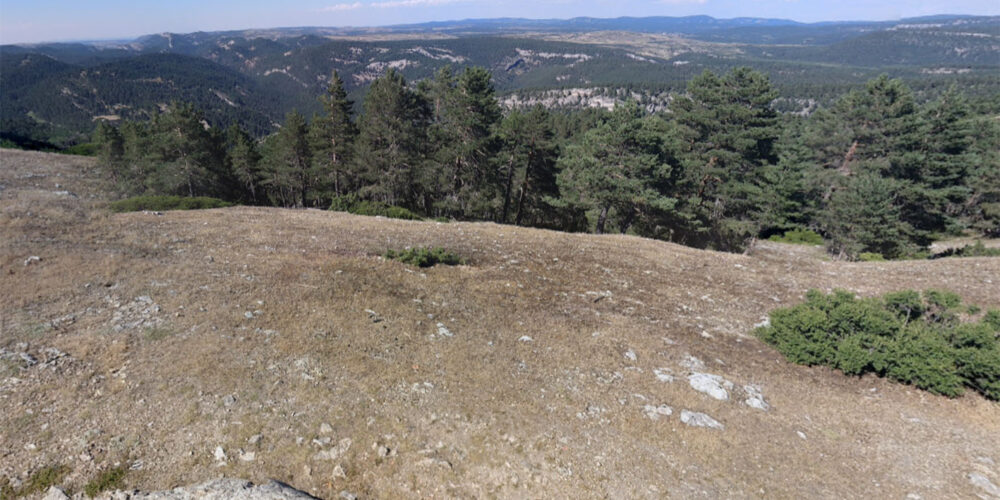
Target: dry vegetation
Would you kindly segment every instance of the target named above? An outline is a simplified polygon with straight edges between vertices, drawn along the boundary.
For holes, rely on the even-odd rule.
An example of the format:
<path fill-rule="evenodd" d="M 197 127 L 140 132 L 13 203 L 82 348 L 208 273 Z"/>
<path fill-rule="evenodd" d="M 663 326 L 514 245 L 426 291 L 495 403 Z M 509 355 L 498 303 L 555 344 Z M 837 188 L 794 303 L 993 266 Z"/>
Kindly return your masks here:
<path fill-rule="evenodd" d="M 968 498 L 988 494 L 968 479 L 976 473 L 1000 485 L 1000 407 L 974 394 L 948 399 L 878 378 L 848 378 L 829 369 L 795 366 L 748 333 L 768 310 L 800 301 L 806 289 L 842 287 L 867 296 L 904 288 L 946 288 L 983 307 L 1000 307 L 1000 258 L 850 264 L 827 260 L 814 248 L 762 242 L 753 256 L 714 253 L 633 237 L 566 234 L 481 223 L 406 222 L 320 211 L 244 207 L 188 212 L 110 214 L 97 188 L 91 160 L 3 150 L 0 160 L 0 348 L 34 356 L 34 367 L 6 360 L 0 371 L 0 475 L 18 483 L 44 467 L 67 466 L 62 484 L 79 490 L 117 464 L 130 468 L 122 481 L 127 488 L 162 489 L 224 476 L 262 481 L 272 477 L 324 498 L 349 490 L 364 498 L 449 497 L 631 498 L 691 497 L 846 498 Z M 468 260 L 464 266 L 421 269 L 381 258 L 385 251 L 411 246 L 448 248 Z M 729 402 L 694 391 L 685 378 L 693 357 L 737 386 Z M 682 409 L 710 414 L 725 430 L 688 427 L 679 418 Z M 739 387 L 758 384 L 771 409 L 764 411 L 745 406 Z M 650 420 L 643 406 L 669 404 L 674 414 Z M 677 377 L 674 382 L 659 381 L 654 370 Z"/>
<path fill-rule="evenodd" d="M 738 45 L 734 44 L 706 42 L 671 34 L 660 34 L 619 31 L 597 31 L 593 32 L 567 33 L 531 33 L 519 35 L 528 38 L 562 42 L 596 45 L 612 48 L 633 51 L 642 56 L 669 59 L 688 53 L 711 53 L 724 56 L 738 55 L 742 52 Z"/>

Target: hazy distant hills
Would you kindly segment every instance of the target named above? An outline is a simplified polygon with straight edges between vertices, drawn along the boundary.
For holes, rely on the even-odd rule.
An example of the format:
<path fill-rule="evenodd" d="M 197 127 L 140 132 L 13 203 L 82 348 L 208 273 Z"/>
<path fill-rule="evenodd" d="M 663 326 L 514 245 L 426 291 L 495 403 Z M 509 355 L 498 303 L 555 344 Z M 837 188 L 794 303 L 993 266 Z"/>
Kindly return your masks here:
<path fill-rule="evenodd" d="M 845 22 L 804 24 L 786 20 L 745 18 L 722 20 L 705 16 L 550 20 L 495 19 L 440 22 L 380 28 L 286 28 L 186 34 L 151 34 L 126 43 L 58 43 L 0 47 L 0 108 L 4 138 L 30 136 L 65 141 L 91 129 L 95 120 L 141 117 L 172 100 L 187 100 L 206 110 L 209 121 L 220 126 L 236 121 L 260 134 L 268 132 L 292 108 L 311 113 L 333 70 L 339 71 L 355 97 L 374 78 L 392 66 L 411 80 L 426 78 L 443 66 L 484 66 L 493 72 L 497 88 L 504 92 L 534 89 L 609 86 L 638 86 L 662 91 L 682 89 L 688 78 L 705 70 L 724 71 L 734 66 L 749 65 L 768 73 L 786 96 L 820 100 L 883 72 L 909 79 L 916 87 L 954 81 L 980 92 L 1000 92 L 1000 17 L 943 16 L 891 22 Z"/>

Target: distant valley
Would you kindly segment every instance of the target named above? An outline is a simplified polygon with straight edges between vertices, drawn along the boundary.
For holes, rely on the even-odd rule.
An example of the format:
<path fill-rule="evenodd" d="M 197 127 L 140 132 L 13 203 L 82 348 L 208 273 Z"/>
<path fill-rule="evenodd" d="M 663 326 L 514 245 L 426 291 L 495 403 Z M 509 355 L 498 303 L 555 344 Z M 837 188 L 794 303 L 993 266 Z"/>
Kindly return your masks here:
<path fill-rule="evenodd" d="M 539 103 L 554 107 L 607 107 L 617 101 L 608 95 L 641 97 L 649 109 L 663 109 L 667 94 L 682 90 L 690 78 L 706 70 L 723 71 L 745 64 L 768 74 L 782 94 L 785 111 L 806 111 L 883 72 L 905 79 L 918 94 L 933 94 L 954 83 L 969 95 L 991 96 L 1000 92 L 1000 17 L 950 16 L 888 22 L 804 24 L 781 20 L 751 18 L 724 20 L 698 16 L 685 18 L 644 18 L 545 20 L 501 19 L 460 21 L 379 28 L 294 28 L 182 34 L 165 33 L 145 36 L 130 42 L 58 43 L 0 47 L 0 106 L 3 138 L 18 144 L 70 144 L 86 140 L 97 120 L 142 119 L 174 100 L 190 102 L 203 109 L 210 124 L 220 126 L 237 123 L 260 136 L 272 132 L 287 112 L 296 109 L 308 115 L 320 110 L 316 97 L 323 92 L 333 71 L 339 72 L 352 96 L 359 97 L 372 80 L 389 68 L 396 68 L 411 82 L 429 77 L 442 66 L 482 66 L 490 71 L 505 103 L 525 105 Z"/>

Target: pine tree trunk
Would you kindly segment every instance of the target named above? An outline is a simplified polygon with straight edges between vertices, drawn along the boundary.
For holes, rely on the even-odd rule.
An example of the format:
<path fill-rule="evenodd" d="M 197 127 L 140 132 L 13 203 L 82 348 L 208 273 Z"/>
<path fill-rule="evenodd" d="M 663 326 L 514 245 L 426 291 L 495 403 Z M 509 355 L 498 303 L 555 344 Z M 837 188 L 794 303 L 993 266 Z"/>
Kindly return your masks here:
<path fill-rule="evenodd" d="M 631 226 L 634 220 L 635 216 L 635 209 L 629 210 L 627 214 L 623 220 L 620 226 L 620 230 L 621 234 L 625 234 Z"/>
<path fill-rule="evenodd" d="M 609 209 L 609 206 L 604 206 L 602 209 L 597 222 L 596 229 L 596 234 L 603 234 L 606 221 Z"/>
<path fill-rule="evenodd" d="M 512 154 L 508 166 L 507 176 L 504 195 L 504 203 L 500 223 L 506 223 L 508 219 L 508 215 L 510 206 L 512 185 L 514 158 Z"/>

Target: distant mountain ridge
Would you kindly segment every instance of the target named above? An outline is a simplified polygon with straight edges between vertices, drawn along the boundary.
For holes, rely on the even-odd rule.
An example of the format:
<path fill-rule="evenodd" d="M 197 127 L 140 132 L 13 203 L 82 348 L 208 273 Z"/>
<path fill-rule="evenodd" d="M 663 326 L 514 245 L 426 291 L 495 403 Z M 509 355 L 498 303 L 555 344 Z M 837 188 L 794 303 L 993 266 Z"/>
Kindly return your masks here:
<path fill-rule="evenodd" d="M 792 20 L 753 18 L 717 19 L 707 16 L 600 19 L 586 18 L 539 20 L 508 18 L 461 20 L 372 28 L 301 27 L 210 32 L 149 34 L 127 42 L 58 43 L 0 46 L 0 133 L 5 138 L 28 135 L 68 142 L 89 132 L 95 120 L 145 116 L 171 100 L 188 100 L 203 108 L 212 124 L 240 123 L 259 134 L 268 133 L 292 108 L 309 114 L 319 110 L 315 98 L 323 91 L 333 70 L 339 72 L 356 99 L 371 80 L 392 66 L 411 81 L 427 78 L 443 66 L 482 66 L 493 72 L 495 86 L 503 93 L 562 88 L 645 87 L 660 92 L 682 90 L 689 78 L 706 70 L 723 71 L 746 64 L 768 73 L 787 98 L 821 100 L 884 72 L 934 87 L 946 79 L 985 94 L 1000 91 L 1000 17 L 966 16 L 936 16 L 889 22 L 846 22 L 800 23 Z"/>

